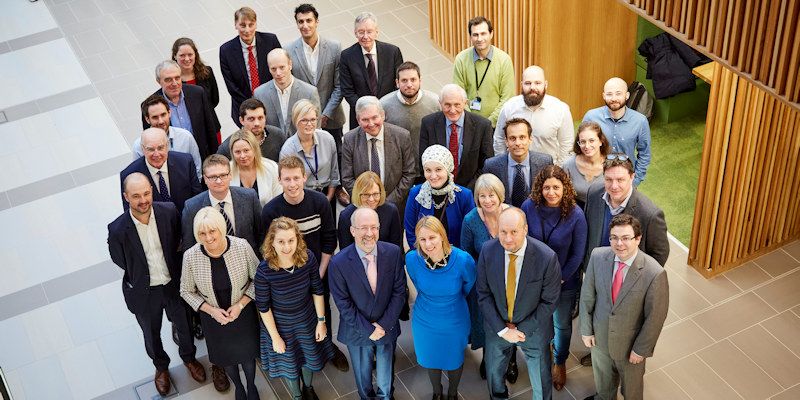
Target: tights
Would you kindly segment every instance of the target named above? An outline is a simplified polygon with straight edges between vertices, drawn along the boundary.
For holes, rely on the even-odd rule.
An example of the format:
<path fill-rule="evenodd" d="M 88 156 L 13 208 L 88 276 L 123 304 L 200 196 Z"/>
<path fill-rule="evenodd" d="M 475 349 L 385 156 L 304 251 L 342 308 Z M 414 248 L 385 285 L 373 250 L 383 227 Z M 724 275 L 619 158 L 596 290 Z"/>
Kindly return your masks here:
<path fill-rule="evenodd" d="M 290 379 L 284 378 L 286 384 L 291 394 L 293 399 L 302 399 L 302 392 L 300 386 L 300 380 L 296 378 L 294 379 Z M 303 385 L 305 387 L 312 387 L 313 371 L 304 367 L 301 369 Z"/>
<path fill-rule="evenodd" d="M 236 365 L 223 367 L 226 373 L 233 383 L 235 387 L 235 400 L 259 400 L 259 394 L 254 382 L 255 378 L 255 360 L 249 360 L 251 361 Z M 247 388 L 246 392 L 239 374 L 239 366 L 241 366 L 246 378 Z"/>
<path fill-rule="evenodd" d="M 450 398 L 456 397 L 457 399 L 458 393 L 457 393 L 460 380 L 463 370 L 463 364 L 458 369 L 446 371 L 449 382 L 447 396 Z M 441 375 L 443 371 L 439 369 L 426 369 L 433 388 L 433 394 L 437 394 L 442 395 L 443 389 L 441 382 Z"/>

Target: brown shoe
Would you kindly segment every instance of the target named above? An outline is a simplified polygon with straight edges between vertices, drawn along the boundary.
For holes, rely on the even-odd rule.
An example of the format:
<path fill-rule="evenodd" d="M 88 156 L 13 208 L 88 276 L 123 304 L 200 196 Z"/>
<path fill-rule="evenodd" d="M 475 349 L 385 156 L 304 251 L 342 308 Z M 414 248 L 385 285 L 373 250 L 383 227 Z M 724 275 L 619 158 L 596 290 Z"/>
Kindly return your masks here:
<path fill-rule="evenodd" d="M 223 392 L 227 391 L 230 387 L 230 383 L 226 374 L 222 367 L 217 366 L 212 364 L 211 371 L 212 369 L 212 379 L 215 389 L 219 392 Z"/>
<path fill-rule="evenodd" d="M 184 363 L 192 378 L 197 382 L 202 383 L 206 381 L 206 373 L 203 365 L 196 360 L 189 361 L 191 362 Z"/>
<path fill-rule="evenodd" d="M 167 395 L 170 391 L 171 384 L 169 370 L 160 370 L 156 372 L 154 380 L 154 384 L 158 392 L 162 397 Z"/>
<path fill-rule="evenodd" d="M 560 364 L 555 364 L 552 368 L 552 377 L 553 387 L 558 391 L 562 390 L 565 384 L 566 380 L 566 370 L 564 364 L 558 365 Z"/>

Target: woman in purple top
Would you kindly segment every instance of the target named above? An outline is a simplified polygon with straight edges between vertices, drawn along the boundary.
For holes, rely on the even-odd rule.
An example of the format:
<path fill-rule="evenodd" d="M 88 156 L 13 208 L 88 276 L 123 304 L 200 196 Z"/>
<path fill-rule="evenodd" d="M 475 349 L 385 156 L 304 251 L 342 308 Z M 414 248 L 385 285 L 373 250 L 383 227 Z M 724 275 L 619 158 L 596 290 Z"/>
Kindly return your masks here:
<path fill-rule="evenodd" d="M 555 330 L 553 339 L 554 359 L 552 375 L 553 385 L 556 390 L 562 390 L 566 380 L 565 362 L 569 354 L 570 339 L 572 332 L 571 314 L 575 299 L 580 287 L 580 267 L 584 258 L 587 236 L 587 223 L 583 212 L 575 201 L 575 193 L 569 176 L 560 166 L 550 165 L 541 170 L 535 179 L 530 198 L 523 203 L 521 207 L 527 218 L 529 236 L 542 241 L 556 252 L 561 269 L 562 282 L 560 299 L 553 316 Z"/>

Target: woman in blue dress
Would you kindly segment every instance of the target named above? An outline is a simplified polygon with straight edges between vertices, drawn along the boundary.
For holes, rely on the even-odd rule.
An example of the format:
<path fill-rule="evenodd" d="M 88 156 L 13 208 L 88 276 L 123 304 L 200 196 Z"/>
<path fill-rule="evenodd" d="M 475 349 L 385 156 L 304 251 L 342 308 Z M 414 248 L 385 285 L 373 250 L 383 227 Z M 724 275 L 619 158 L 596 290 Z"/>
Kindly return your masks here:
<path fill-rule="evenodd" d="M 455 184 L 453 176 L 454 165 L 453 156 L 446 147 L 439 145 L 431 145 L 423 152 L 421 159 L 425 180 L 422 184 L 413 186 L 409 193 L 404 214 L 404 227 L 408 244 L 412 247 L 416 240 L 414 230 L 418 220 L 424 216 L 434 216 L 443 224 L 448 240 L 453 246 L 460 247 L 460 241 L 462 222 L 466 214 L 476 207 L 471 192 L 468 188 Z"/>
<path fill-rule="evenodd" d="M 463 369 L 464 353 L 470 330 L 470 320 L 466 297 L 475 283 L 476 275 L 475 262 L 469 254 L 450 245 L 443 225 L 436 217 L 426 216 L 418 221 L 415 228 L 415 249 L 406 254 L 406 263 L 407 271 L 417 291 L 417 295 L 412 312 L 412 333 L 418 364 L 427 369 L 432 386 L 434 400 L 454 400 L 458 398 L 458 386 Z M 447 374 L 449 383 L 447 396 L 443 397 L 441 375 L 444 370 Z"/>
<path fill-rule="evenodd" d="M 319 400 L 312 386 L 313 371 L 321 371 L 325 364 L 334 354 L 333 344 L 327 334 L 323 300 L 323 285 L 319 275 L 319 265 L 313 254 L 307 249 L 297 223 L 290 218 L 280 217 L 272 222 L 261 249 L 264 259 L 259 266 L 255 278 L 255 301 L 263 322 L 261 330 L 261 359 L 271 378 L 283 377 L 294 399 Z M 300 385 L 301 375 L 303 383 L 302 392 Z"/>

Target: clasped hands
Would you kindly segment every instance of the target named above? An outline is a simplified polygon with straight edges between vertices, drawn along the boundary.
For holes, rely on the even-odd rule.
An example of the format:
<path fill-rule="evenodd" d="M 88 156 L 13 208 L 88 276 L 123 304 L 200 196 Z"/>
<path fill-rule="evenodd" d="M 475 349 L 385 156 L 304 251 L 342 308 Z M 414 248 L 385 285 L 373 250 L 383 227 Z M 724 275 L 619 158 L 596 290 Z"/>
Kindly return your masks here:
<path fill-rule="evenodd" d="M 212 308 L 209 313 L 216 321 L 222 325 L 232 322 L 237 319 L 241 312 L 241 308 L 239 307 L 238 303 L 234 304 L 226 310 L 216 307 Z"/>
<path fill-rule="evenodd" d="M 593 348 L 596 344 L 595 336 L 593 335 L 588 336 L 582 335 L 582 339 L 584 344 L 587 348 Z M 639 355 L 632 350 L 629 356 L 629 362 L 632 364 L 638 364 L 644 361 L 645 357 Z"/>
<path fill-rule="evenodd" d="M 373 341 L 377 341 L 381 339 L 386 333 L 384 329 L 376 322 L 371 323 L 375 328 L 373 332 L 369 337 L 369 339 Z"/>

